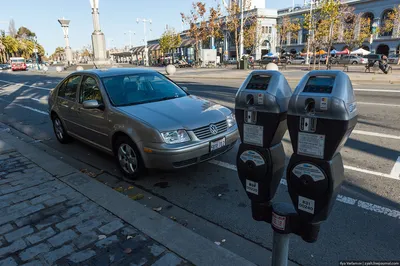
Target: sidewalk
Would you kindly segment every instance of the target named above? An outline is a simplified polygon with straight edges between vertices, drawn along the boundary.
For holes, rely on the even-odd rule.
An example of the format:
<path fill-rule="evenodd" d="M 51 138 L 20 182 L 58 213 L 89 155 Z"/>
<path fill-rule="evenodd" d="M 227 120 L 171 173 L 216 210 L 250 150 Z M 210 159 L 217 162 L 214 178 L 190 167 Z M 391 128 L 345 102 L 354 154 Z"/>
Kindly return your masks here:
<path fill-rule="evenodd" d="M 0 123 L 0 214 L 0 266 L 25 265 L 81 265 L 149 265 L 253 265 L 253 264 L 182 226 L 95 180 L 42 151 L 8 133 Z"/>

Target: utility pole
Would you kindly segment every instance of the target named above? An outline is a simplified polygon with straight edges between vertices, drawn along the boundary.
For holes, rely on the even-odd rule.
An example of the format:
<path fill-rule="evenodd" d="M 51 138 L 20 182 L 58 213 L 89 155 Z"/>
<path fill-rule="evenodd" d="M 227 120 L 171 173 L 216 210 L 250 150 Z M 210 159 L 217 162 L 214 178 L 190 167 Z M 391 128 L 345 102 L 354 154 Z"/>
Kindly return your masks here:
<path fill-rule="evenodd" d="M 307 52 L 306 63 L 307 65 L 310 64 L 309 60 L 310 44 L 310 29 L 308 33 L 307 48 Z M 313 0 L 311 0 L 310 15 L 309 26 L 309 30 L 310 28 L 313 33 L 312 20 L 313 4 Z"/>
<path fill-rule="evenodd" d="M 143 21 L 144 29 L 144 37 L 145 53 L 145 59 L 144 57 L 145 63 L 144 61 L 145 65 L 145 66 L 149 66 L 148 57 L 147 39 L 146 32 L 146 23 L 152 24 L 152 20 L 150 19 L 145 19 L 137 18 L 137 23 L 139 23 L 141 19 L 142 23 Z"/>
<path fill-rule="evenodd" d="M 244 14 L 244 7 L 243 5 L 245 0 L 240 0 L 240 10 L 241 14 L 240 31 L 240 43 L 239 56 L 238 60 L 240 60 L 242 58 L 244 47 L 242 46 L 244 46 L 243 42 L 244 42 L 243 32 Z"/>

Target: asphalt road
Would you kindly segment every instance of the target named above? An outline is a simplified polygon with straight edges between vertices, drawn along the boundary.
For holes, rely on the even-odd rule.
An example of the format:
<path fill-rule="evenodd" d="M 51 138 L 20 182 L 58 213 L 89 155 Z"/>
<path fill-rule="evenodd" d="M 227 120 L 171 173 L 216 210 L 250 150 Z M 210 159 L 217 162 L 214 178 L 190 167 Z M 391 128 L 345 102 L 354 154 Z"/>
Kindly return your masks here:
<path fill-rule="evenodd" d="M 313 244 L 304 243 L 299 237 L 292 236 L 290 246 L 290 260 L 303 265 L 338 265 L 339 260 L 400 260 L 400 90 L 399 85 L 383 85 L 369 82 L 365 84 L 359 83 L 354 85 L 359 111 L 359 121 L 356 129 L 342 150 L 346 179 L 340 191 L 340 195 L 328 220 L 322 225 L 319 240 Z M 186 226 L 214 241 L 222 241 L 217 237 L 227 232 L 231 239 L 227 238 L 221 245 L 258 264 L 265 264 L 269 260 L 262 253 L 272 248 L 272 231 L 269 225 L 253 221 L 251 217 L 250 203 L 238 179 L 235 165 L 237 145 L 233 150 L 210 162 L 178 171 L 166 173 L 155 171 L 134 183 L 155 197 L 161 199 L 176 207 L 174 214 L 177 217 L 186 215 Z M 47 96 L 50 88 L 54 88 L 61 78 L 54 76 L 33 75 L 28 73 L 0 73 L 0 121 L 40 141 L 49 147 L 60 152 L 60 156 L 71 157 L 96 169 L 118 176 L 113 159 L 77 141 L 66 146 L 58 143 L 53 133 L 51 123 L 47 114 Z M 215 80 L 175 78 L 177 82 L 189 88 L 190 93 L 207 98 L 233 108 L 236 90 L 241 84 L 240 80 Z M 275 199 L 279 201 L 289 201 L 286 185 L 281 184 Z M 283 141 L 288 158 L 292 152 L 290 141 L 287 133 Z M 159 182 L 169 182 L 166 188 L 153 186 Z M 143 204 L 151 205 L 147 199 Z M 171 215 L 167 212 L 162 215 Z"/>

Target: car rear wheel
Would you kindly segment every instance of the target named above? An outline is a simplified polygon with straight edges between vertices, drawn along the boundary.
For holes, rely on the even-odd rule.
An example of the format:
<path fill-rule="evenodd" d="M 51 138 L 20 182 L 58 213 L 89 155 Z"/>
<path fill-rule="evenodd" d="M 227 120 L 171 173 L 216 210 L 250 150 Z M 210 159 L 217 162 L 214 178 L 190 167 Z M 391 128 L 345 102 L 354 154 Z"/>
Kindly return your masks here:
<path fill-rule="evenodd" d="M 52 120 L 53 122 L 53 129 L 58 141 L 63 144 L 67 144 L 67 143 L 71 142 L 72 138 L 68 135 L 62 123 L 60 118 L 56 115 L 54 115 Z"/>
<path fill-rule="evenodd" d="M 353 61 L 352 64 L 355 65 L 359 63 L 357 61 Z"/>
<path fill-rule="evenodd" d="M 134 142 L 128 137 L 122 136 L 116 140 L 114 148 L 116 160 L 119 167 L 124 176 L 130 180 L 134 180 L 140 177 L 143 173 L 145 169 L 140 153 L 137 148 Z"/>

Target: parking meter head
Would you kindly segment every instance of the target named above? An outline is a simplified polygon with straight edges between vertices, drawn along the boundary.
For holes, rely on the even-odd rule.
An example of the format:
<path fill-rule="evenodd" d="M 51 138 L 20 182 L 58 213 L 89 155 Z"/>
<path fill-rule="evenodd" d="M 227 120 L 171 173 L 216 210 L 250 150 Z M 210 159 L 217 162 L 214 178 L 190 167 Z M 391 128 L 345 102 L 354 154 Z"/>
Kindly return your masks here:
<path fill-rule="evenodd" d="M 318 223 L 326 220 L 331 212 L 333 206 L 344 178 L 344 169 L 341 155 L 338 152 L 331 161 L 321 160 L 311 160 L 307 157 L 294 154 L 291 158 L 287 170 L 286 177 L 288 186 L 288 190 L 293 204 L 302 221 L 309 223 Z"/>
<path fill-rule="evenodd" d="M 352 85 L 348 75 L 340 71 L 312 71 L 305 75 L 296 88 L 289 102 L 287 122 L 294 152 L 302 155 L 309 156 L 320 159 L 330 160 L 335 154 L 339 152 L 350 135 L 357 123 L 358 110 Z"/>
<path fill-rule="evenodd" d="M 251 72 L 239 89 L 235 98 L 235 114 L 242 142 L 246 144 L 267 148 L 279 144 L 287 129 L 286 119 L 288 106 L 292 91 L 285 77 L 280 72 L 260 70 Z"/>
<path fill-rule="evenodd" d="M 268 149 L 246 144 L 240 144 L 236 160 L 239 178 L 248 196 L 253 202 L 264 203 L 271 201 L 275 194 L 279 185 L 285 169 L 285 155 L 282 143 L 280 143 Z"/>

